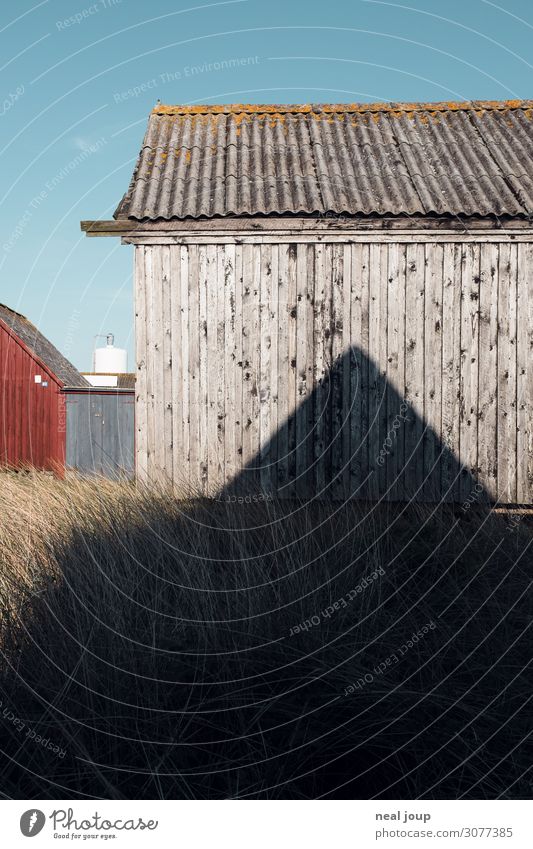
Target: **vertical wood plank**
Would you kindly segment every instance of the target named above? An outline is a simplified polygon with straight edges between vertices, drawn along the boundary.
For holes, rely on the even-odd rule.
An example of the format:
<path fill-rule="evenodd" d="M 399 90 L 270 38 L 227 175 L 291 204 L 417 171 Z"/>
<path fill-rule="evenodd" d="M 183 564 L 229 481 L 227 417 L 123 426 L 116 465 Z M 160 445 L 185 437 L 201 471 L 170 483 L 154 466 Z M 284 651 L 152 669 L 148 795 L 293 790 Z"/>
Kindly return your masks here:
<path fill-rule="evenodd" d="M 236 453 L 235 458 L 235 475 L 239 475 L 243 468 L 244 445 L 243 436 L 243 391 L 244 375 L 243 322 L 243 248 L 240 244 L 235 247 L 235 308 L 234 312 L 235 330 L 235 374 L 234 407 L 231 412 L 232 420 L 235 436 Z"/>
<path fill-rule="evenodd" d="M 190 319 L 189 270 L 189 248 L 181 245 L 179 254 L 180 272 L 180 286 L 181 340 L 181 383 L 182 405 L 182 426 L 183 430 L 182 443 L 182 460 L 178 457 L 174 458 L 179 465 L 174 470 L 174 478 L 186 492 L 190 487 L 190 390 L 191 383 L 189 370 L 190 356 L 190 341 L 189 337 Z"/>
<path fill-rule="evenodd" d="M 441 462 L 443 447 L 441 440 L 442 428 L 442 306 L 443 270 L 443 253 L 441 244 L 427 244 L 425 254 L 425 284 L 426 288 L 425 303 L 424 356 L 425 363 L 424 392 L 425 429 L 424 434 L 424 480 L 423 498 L 429 502 L 438 502 L 441 496 Z"/>
<path fill-rule="evenodd" d="M 135 309 L 135 348 L 136 370 L 135 399 L 135 467 L 137 481 L 142 485 L 148 484 L 148 471 L 147 440 L 148 436 L 147 419 L 148 402 L 147 395 L 147 350 L 146 327 L 146 291 L 145 254 L 147 249 L 143 246 L 135 246 L 134 251 Z"/>
<path fill-rule="evenodd" d="M 330 382 L 331 406 L 331 450 L 330 454 L 331 462 L 331 497 L 336 500 L 344 500 L 343 477 L 343 424 L 344 348 L 344 245 L 335 243 L 332 247 L 332 262 L 331 285 L 332 292 L 331 337 L 331 358 L 332 362 Z"/>
<path fill-rule="evenodd" d="M 479 500 L 493 500 L 496 496 L 497 484 L 497 377 L 498 315 L 498 245 L 490 244 L 482 245 L 480 266 L 479 375 L 478 408 L 478 483 L 483 486 L 484 492 L 479 494 Z"/>
<path fill-rule="evenodd" d="M 327 311 L 326 304 L 328 297 L 327 288 L 328 276 L 328 260 L 329 256 L 326 245 L 317 244 L 315 248 L 314 312 L 314 327 L 313 332 L 315 357 L 314 382 L 315 386 L 313 419 L 314 435 L 314 455 L 313 459 L 314 479 L 314 497 L 324 498 L 326 483 L 327 426 L 326 428 L 328 384 L 327 378 L 329 367 L 327 331 Z"/>
<path fill-rule="evenodd" d="M 297 301 L 296 306 L 296 433 L 296 470 L 295 493 L 300 497 L 304 498 L 309 497 L 309 482 L 308 478 L 310 462 L 309 453 L 309 408 L 311 403 L 312 389 L 312 366 L 310 360 L 309 339 L 312 334 L 312 323 L 309 327 L 308 270 L 308 247 L 305 243 L 297 245 L 296 270 Z"/>
<path fill-rule="evenodd" d="M 215 488 L 213 494 L 217 494 L 224 485 L 225 479 L 225 410 L 226 350 L 227 344 L 225 326 L 225 277 L 226 267 L 224 246 L 215 246 L 215 274 L 217 309 L 217 396 L 216 400 L 217 420 L 216 434 L 217 440 L 217 446 L 216 455 L 217 459 Z"/>
<path fill-rule="evenodd" d="M 251 355 L 251 367 L 252 381 L 250 387 L 250 418 L 252 423 L 250 429 L 250 438 L 252 458 L 250 485 L 255 492 L 260 484 L 260 403 L 259 396 L 261 341 L 260 310 L 261 266 L 261 246 L 258 244 L 253 246 L 252 255 L 252 277 L 251 281 L 252 291 Z"/>
<path fill-rule="evenodd" d="M 389 308 L 388 299 L 388 285 L 389 245 L 383 243 L 380 247 L 380 287 L 378 328 L 377 365 L 379 374 L 378 381 L 378 397 L 379 443 L 380 450 L 384 446 L 388 436 L 389 426 L 387 415 L 388 401 L 387 367 L 388 361 L 388 312 Z M 388 469 L 391 463 L 390 448 L 387 444 L 386 462 L 377 468 L 378 486 L 379 495 L 387 501 L 390 497 L 387 491 L 388 483 Z"/>
<path fill-rule="evenodd" d="M 288 435 L 288 419 L 289 413 L 288 384 L 287 377 L 289 373 L 289 318 L 288 313 L 289 295 L 288 291 L 289 283 L 289 245 L 280 243 L 279 248 L 278 273 L 279 344 L 278 351 L 278 431 L 277 435 L 278 471 L 278 491 L 281 498 L 284 494 L 289 472 L 288 457 L 289 446 Z"/>
<path fill-rule="evenodd" d="M 405 377 L 405 246 L 391 244 L 389 248 L 388 263 L 388 282 L 387 363 L 387 447 L 389 451 L 387 467 L 387 484 L 388 500 L 396 501 L 402 497 L 402 479 L 404 455 L 404 420 L 402 416 L 402 405 L 404 401 Z"/>
<path fill-rule="evenodd" d="M 242 276 L 243 281 L 242 296 L 242 339 L 243 343 L 242 408 L 243 438 L 243 490 L 248 494 L 248 489 L 253 477 L 251 469 L 255 464 L 255 448 L 254 431 L 255 427 L 253 397 L 255 382 L 253 349 L 257 341 L 254 331 L 254 245 L 247 244 L 242 246 L 243 265 Z"/>
<path fill-rule="evenodd" d="M 189 485 L 191 495 L 196 496 L 201 495 L 200 452 L 200 336 L 201 331 L 200 324 L 199 297 L 200 282 L 199 275 L 199 247 L 191 244 L 188 249 L 189 253 L 188 260 L 189 271 L 188 284 L 189 310 L 188 316 L 189 368 L 189 449 L 190 464 Z"/>
<path fill-rule="evenodd" d="M 170 285 L 169 289 L 170 301 L 171 341 L 171 387 L 172 421 L 172 454 L 169 472 L 175 492 L 179 493 L 180 489 L 178 470 L 184 464 L 183 453 L 183 399 L 181 390 L 183 365 L 182 358 L 181 312 L 182 308 L 181 297 L 181 279 L 180 246 L 172 245 L 170 249 Z"/>
<path fill-rule="evenodd" d="M 405 390 L 405 350 L 406 344 L 405 340 L 406 322 L 406 276 L 407 272 L 406 245 L 401 245 L 400 250 L 399 273 L 399 289 L 398 296 L 400 304 L 398 324 L 398 356 L 397 377 L 398 383 L 397 388 L 400 405 L 398 413 L 401 424 L 397 439 L 397 453 L 396 458 L 394 495 L 397 500 L 404 500 L 405 434 L 406 415 Z"/>
<path fill-rule="evenodd" d="M 443 249 L 443 307 L 442 330 L 442 432 L 443 454 L 441 468 L 442 496 L 445 501 L 450 502 L 458 500 L 460 483 L 459 464 L 460 453 L 459 434 L 459 395 L 461 360 L 460 340 L 461 318 L 461 256 L 460 247 L 454 244 L 444 244 Z"/>
<path fill-rule="evenodd" d="M 424 477 L 423 473 L 424 383 L 424 365 L 425 263 L 424 244 L 416 243 L 406 245 L 406 317 L 405 368 L 405 408 L 404 475 L 404 487 L 409 499 L 420 500 Z"/>
<path fill-rule="evenodd" d="M 222 259 L 223 263 L 221 285 L 223 296 L 223 311 L 221 310 L 225 326 L 224 363 L 224 483 L 231 483 L 234 479 L 237 468 L 237 447 L 235 424 L 236 412 L 236 376 L 238 356 L 236 340 L 236 286 L 235 282 L 236 272 L 236 245 L 228 244 L 223 247 Z"/>
<path fill-rule="evenodd" d="M 517 246 L 518 252 L 517 303 L 517 452 L 516 456 L 517 472 L 517 502 L 521 504 L 531 503 L 533 499 L 533 381 L 532 376 L 533 338 L 533 244 L 521 244 Z"/>
<path fill-rule="evenodd" d="M 154 288 L 153 269 L 157 262 L 154 256 L 154 246 L 145 248 L 145 281 L 146 303 L 146 394 L 147 408 L 146 412 L 147 442 L 147 469 L 148 479 L 151 484 L 157 480 L 156 465 L 156 453 L 155 442 L 156 438 L 155 425 L 155 363 L 154 350 L 155 338 L 154 297 Z"/>
<path fill-rule="evenodd" d="M 509 471 L 509 501 L 516 504 L 517 500 L 517 291 L 518 269 L 518 247 L 516 243 L 511 243 L 510 248 L 509 315 L 509 341 L 510 345 L 509 356 L 509 395 L 510 407 L 508 419 Z"/>
<path fill-rule="evenodd" d="M 294 242 L 289 245 L 288 304 L 288 317 L 289 351 L 288 362 L 289 366 L 287 376 L 288 390 L 288 484 L 284 491 L 285 497 L 295 497 L 296 493 L 295 481 L 296 477 L 296 443 L 297 376 L 296 367 L 297 329 L 297 246 Z"/>
<path fill-rule="evenodd" d="M 360 499 L 368 498 L 370 493 L 369 485 L 370 481 L 369 447 L 370 437 L 369 412 L 369 382 L 372 376 L 370 367 L 369 350 L 370 244 L 353 244 L 351 248 L 351 301 L 350 418 L 350 495 Z"/>
<path fill-rule="evenodd" d="M 369 375 L 368 394 L 368 418 L 369 440 L 368 452 L 369 470 L 368 493 L 370 498 L 378 498 L 380 493 L 380 474 L 386 462 L 380 431 L 381 403 L 381 371 L 380 360 L 383 342 L 380 338 L 382 301 L 384 295 L 382 281 L 382 252 L 380 244 L 372 243 L 370 247 L 369 264 L 369 337 L 368 360 Z"/>
<path fill-rule="evenodd" d="M 471 498 L 477 482 L 477 450 L 478 362 L 479 320 L 479 247 L 474 244 L 468 244 L 463 247 L 463 254 L 461 288 L 462 297 L 461 304 L 461 344 L 462 366 L 461 370 L 462 398 L 460 417 L 460 445 L 462 466 L 460 498 L 463 502 Z"/>
<path fill-rule="evenodd" d="M 218 346 L 218 300 L 217 296 L 218 280 L 217 256 L 220 248 L 214 245 L 205 245 L 205 263 L 206 297 L 205 303 L 206 345 L 206 450 L 207 469 L 206 492 L 210 495 L 215 495 L 218 487 L 219 466 L 220 460 L 218 438 L 218 407 L 219 365 L 223 349 L 219 351 Z"/>
<path fill-rule="evenodd" d="M 200 493 L 203 497 L 208 494 L 208 399 L 209 395 L 208 370 L 207 323 L 208 260 L 209 251 L 212 246 L 206 245 L 200 245 L 198 249 L 199 326 L 199 364 L 198 375 L 199 419 L 198 429 L 199 437 L 199 474 Z"/>
<path fill-rule="evenodd" d="M 498 454 L 497 487 L 498 499 L 504 503 L 516 503 L 516 325 L 516 294 L 517 260 L 516 246 L 511 244 L 501 244 L 500 249 L 498 291 L 498 318 L 499 332 L 497 357 L 498 361 Z"/>
<path fill-rule="evenodd" d="M 269 477 L 269 491 L 273 496 L 277 493 L 279 452 L 278 439 L 279 417 L 278 403 L 279 399 L 279 350 L 280 314 L 278 302 L 279 294 L 279 245 L 272 245 L 271 260 L 271 277 L 269 315 L 271 344 L 270 363 L 271 371 L 270 375 L 271 419 L 271 443 Z"/>
<path fill-rule="evenodd" d="M 163 484 L 165 473 L 165 424 L 164 363 L 164 326 L 163 303 L 162 259 L 165 246 L 155 245 L 152 249 L 152 324 L 151 328 L 152 340 L 151 346 L 153 363 L 153 374 L 154 416 L 153 427 L 154 431 L 153 454 L 154 462 L 153 466 L 154 478 L 159 484 Z"/>
<path fill-rule="evenodd" d="M 171 275 L 170 246 L 161 246 L 161 295 L 162 317 L 162 348 L 163 384 L 163 469 L 162 480 L 166 487 L 173 482 L 173 410 L 172 387 L 173 368 L 172 347 L 172 316 L 171 293 Z"/>
<path fill-rule="evenodd" d="M 272 282 L 272 247 L 268 245 L 261 245 L 257 247 L 260 252 L 259 332 L 259 379 L 258 383 L 259 401 L 259 436 L 260 454 L 259 458 L 260 470 L 260 484 L 262 492 L 266 494 L 270 492 L 270 471 L 272 459 L 272 450 L 271 439 L 273 435 L 272 420 L 271 375 L 272 327 L 270 319 L 270 309 Z"/>
<path fill-rule="evenodd" d="M 343 305 L 342 318 L 343 327 L 342 334 L 342 409 L 341 413 L 342 421 L 341 449 L 342 471 L 342 492 L 344 501 L 351 496 L 351 481 L 350 470 L 352 461 L 351 452 L 351 380 L 352 358 L 352 307 L 351 300 L 352 278 L 352 254 L 351 245 L 345 243 L 342 247 L 343 255 L 343 286 L 342 301 Z M 361 418 L 357 416 L 358 429 L 360 432 Z"/>

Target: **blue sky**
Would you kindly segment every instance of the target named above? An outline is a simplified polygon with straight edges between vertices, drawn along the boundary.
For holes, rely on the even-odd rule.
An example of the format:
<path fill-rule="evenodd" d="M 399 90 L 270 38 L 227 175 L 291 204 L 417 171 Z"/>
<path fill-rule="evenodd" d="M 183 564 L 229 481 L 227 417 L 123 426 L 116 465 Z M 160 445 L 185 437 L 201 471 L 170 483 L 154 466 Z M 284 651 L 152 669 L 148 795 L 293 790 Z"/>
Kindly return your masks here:
<path fill-rule="evenodd" d="M 450 0 L 371 1 L 250 0 L 210 3 L 200 0 L 95 0 L 47 0 L 37 3 L 24 1 L 3 5 L 0 17 L 2 100 L 0 107 L 1 202 L 0 301 L 26 314 L 81 370 L 90 368 L 94 334 L 115 332 L 117 344 L 128 348 L 133 366 L 132 249 L 115 239 L 86 239 L 79 230 L 80 219 L 109 219 L 126 189 L 142 139 L 148 113 L 158 98 L 164 103 L 392 101 L 533 98 L 533 5 L 527 0 Z M 233 67 L 216 65 L 230 59 L 249 60 Z"/>

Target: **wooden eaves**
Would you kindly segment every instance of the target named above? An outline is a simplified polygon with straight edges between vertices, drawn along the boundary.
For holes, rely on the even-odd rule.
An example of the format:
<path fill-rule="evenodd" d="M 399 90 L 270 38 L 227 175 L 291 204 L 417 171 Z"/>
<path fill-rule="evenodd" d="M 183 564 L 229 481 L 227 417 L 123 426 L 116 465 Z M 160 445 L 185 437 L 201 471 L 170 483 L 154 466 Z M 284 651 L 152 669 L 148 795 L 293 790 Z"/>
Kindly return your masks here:
<path fill-rule="evenodd" d="M 89 237 L 120 237 L 123 244 L 247 243 L 264 243 L 325 241 L 362 242 L 370 240 L 380 242 L 407 242 L 415 239 L 421 242 L 533 241 L 533 222 L 525 218 L 465 218 L 445 216 L 363 216 L 359 217 L 334 215 L 314 217 L 282 216 L 241 216 L 200 219 L 180 219 L 143 221 L 124 219 L 81 222 L 81 230 Z"/>
<path fill-rule="evenodd" d="M 360 231 L 379 230 L 418 230 L 466 232 L 473 230 L 493 230 L 497 231 L 518 230 L 533 230 L 533 222 L 527 218 L 518 218 L 439 216 L 366 216 L 356 217 L 344 215 L 329 214 L 303 217 L 293 216 L 233 216 L 205 219 L 135 220 L 131 219 L 87 220 L 79 222 L 81 229 L 89 237 L 123 236 L 141 232 L 223 232 L 248 231 L 263 232 L 282 231 L 288 233 L 298 233 L 312 231 L 344 231 L 352 229 Z"/>

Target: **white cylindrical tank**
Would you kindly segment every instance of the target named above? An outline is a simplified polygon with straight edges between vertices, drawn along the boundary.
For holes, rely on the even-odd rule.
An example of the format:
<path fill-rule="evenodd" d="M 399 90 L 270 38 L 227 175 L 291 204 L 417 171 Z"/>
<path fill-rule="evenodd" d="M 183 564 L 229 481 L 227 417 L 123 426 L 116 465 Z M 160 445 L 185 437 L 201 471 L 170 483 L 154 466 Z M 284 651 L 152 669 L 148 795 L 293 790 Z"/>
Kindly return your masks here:
<path fill-rule="evenodd" d="M 94 348 L 94 372 L 102 374 L 106 374 L 127 373 L 127 352 L 125 349 L 114 347 L 114 334 L 108 334 L 107 339 L 107 343 L 105 347 Z"/>

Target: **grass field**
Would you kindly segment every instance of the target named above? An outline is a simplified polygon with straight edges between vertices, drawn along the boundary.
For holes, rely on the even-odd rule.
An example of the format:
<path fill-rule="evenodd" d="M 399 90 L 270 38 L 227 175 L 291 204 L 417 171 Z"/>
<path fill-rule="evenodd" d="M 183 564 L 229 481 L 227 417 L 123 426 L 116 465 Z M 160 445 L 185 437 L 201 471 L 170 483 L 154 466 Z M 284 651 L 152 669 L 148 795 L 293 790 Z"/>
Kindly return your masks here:
<path fill-rule="evenodd" d="M 150 495 L 125 483 L 52 479 L 48 476 L 4 473 L 0 479 L 2 507 L 0 597 L 1 610 L 0 733 L 3 763 L 2 794 L 16 798 L 463 798 L 530 798 L 533 784 L 527 741 L 531 728 L 531 518 L 496 514 L 487 508 L 420 505 L 321 505 L 179 501 L 164 492 Z"/>

